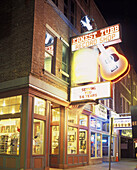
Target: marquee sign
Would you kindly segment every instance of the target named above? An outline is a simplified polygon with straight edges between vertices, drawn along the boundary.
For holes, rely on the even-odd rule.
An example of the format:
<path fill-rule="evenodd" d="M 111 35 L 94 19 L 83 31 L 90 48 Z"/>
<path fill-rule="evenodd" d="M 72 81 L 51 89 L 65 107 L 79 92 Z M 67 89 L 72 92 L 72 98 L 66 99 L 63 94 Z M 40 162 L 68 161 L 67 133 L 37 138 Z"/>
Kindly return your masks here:
<path fill-rule="evenodd" d="M 131 129 L 132 127 L 131 121 L 131 117 L 130 116 L 128 117 L 124 117 L 114 118 L 114 128 L 121 129 Z"/>
<path fill-rule="evenodd" d="M 108 46 L 112 44 L 119 43 L 123 40 L 121 40 L 120 28 L 120 24 L 116 24 L 116 25 L 111 26 L 92 32 L 92 31 L 88 33 L 75 37 L 74 36 L 71 40 L 71 48 L 72 52 L 80 49 L 89 47 L 100 44 L 105 44 L 103 45 Z"/>
<path fill-rule="evenodd" d="M 110 98 L 112 97 L 111 84 L 110 82 L 103 82 L 101 83 L 93 84 L 82 86 L 76 87 L 72 87 L 71 90 L 71 97 L 70 101 L 73 102 L 79 102 L 88 100 L 88 101 L 104 98 Z"/>

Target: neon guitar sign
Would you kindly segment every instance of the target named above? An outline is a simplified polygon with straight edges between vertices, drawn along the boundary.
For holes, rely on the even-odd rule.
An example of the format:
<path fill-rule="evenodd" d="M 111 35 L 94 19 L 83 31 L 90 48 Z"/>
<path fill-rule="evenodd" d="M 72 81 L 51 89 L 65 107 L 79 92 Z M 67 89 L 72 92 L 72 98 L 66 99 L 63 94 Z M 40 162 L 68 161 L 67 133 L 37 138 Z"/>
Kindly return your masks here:
<path fill-rule="evenodd" d="M 98 47 L 101 52 L 101 53 L 98 58 L 98 62 L 100 66 L 100 72 L 103 79 L 113 82 L 117 82 L 118 81 L 127 75 L 130 69 L 130 66 L 126 58 L 122 55 L 118 53 L 114 47 L 109 47 L 106 49 L 101 45 L 102 44 L 98 45 Z"/>

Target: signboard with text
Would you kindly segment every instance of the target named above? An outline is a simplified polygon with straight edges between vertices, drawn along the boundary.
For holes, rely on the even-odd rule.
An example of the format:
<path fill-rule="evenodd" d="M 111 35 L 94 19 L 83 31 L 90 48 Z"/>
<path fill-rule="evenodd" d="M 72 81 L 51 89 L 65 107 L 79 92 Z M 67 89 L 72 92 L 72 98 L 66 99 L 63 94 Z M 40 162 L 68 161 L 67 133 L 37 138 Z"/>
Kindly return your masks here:
<path fill-rule="evenodd" d="M 103 98 L 111 98 L 112 96 L 112 91 L 111 82 L 104 82 L 100 83 L 93 84 L 77 87 L 72 87 L 71 90 L 71 96 L 70 101 L 73 102 L 79 102 L 89 100 L 89 101 Z"/>
<path fill-rule="evenodd" d="M 80 49 L 89 47 L 100 44 L 105 44 L 103 45 L 108 46 L 114 44 L 119 43 L 121 42 L 120 25 L 121 24 L 115 24 L 117 25 L 110 26 L 93 32 L 92 30 L 91 32 L 75 37 L 74 36 L 71 40 L 71 50 L 72 52 Z"/>
<path fill-rule="evenodd" d="M 129 115 L 128 117 L 124 117 L 114 118 L 114 128 L 121 129 L 131 129 L 132 127 L 131 121 L 131 117 Z"/>

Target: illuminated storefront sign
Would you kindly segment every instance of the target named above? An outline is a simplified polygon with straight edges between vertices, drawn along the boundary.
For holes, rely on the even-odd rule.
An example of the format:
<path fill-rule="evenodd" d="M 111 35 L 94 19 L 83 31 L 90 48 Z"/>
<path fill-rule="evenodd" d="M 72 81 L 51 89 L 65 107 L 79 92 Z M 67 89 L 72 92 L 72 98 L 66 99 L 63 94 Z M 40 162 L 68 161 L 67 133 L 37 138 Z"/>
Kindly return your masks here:
<path fill-rule="evenodd" d="M 128 74 L 130 69 L 130 66 L 126 58 L 122 55 L 118 53 L 114 47 L 108 47 L 106 50 L 103 46 L 99 45 L 101 46 L 98 46 L 101 52 L 101 53 L 98 58 L 98 62 L 100 66 L 100 70 L 102 78 L 108 81 L 116 82 L 118 81 Z"/>
<path fill-rule="evenodd" d="M 97 81 L 98 72 L 97 68 L 97 60 L 99 53 L 97 48 L 92 49 L 88 48 L 86 49 L 81 49 L 75 52 L 74 53 L 71 62 L 71 86 L 75 86 L 75 85 L 89 82 L 96 83 Z"/>
<path fill-rule="evenodd" d="M 100 44 L 104 44 L 106 46 L 117 43 L 121 42 L 120 28 L 120 24 L 118 24 L 108 27 L 92 32 L 88 33 L 84 35 L 79 36 L 72 38 L 71 43 L 71 48 L 72 46 L 71 50 L 74 51 L 84 48 L 90 47 L 96 45 Z"/>
<path fill-rule="evenodd" d="M 108 98 L 112 97 L 111 94 L 112 94 L 111 92 L 112 86 L 111 88 L 111 83 L 109 82 L 103 82 L 101 83 L 93 84 L 77 87 L 75 87 L 71 88 L 71 97 L 70 101 L 73 102 L 79 102 L 89 100 L 94 100 L 104 98 Z"/>
<path fill-rule="evenodd" d="M 128 117 L 124 117 L 114 118 L 114 128 L 121 129 L 126 129 L 124 128 L 128 129 L 131 129 L 132 127 L 131 121 L 131 117 L 130 116 Z"/>
<path fill-rule="evenodd" d="M 105 119 L 107 119 L 107 107 L 106 109 L 103 105 L 99 104 L 97 105 L 95 105 L 94 108 L 94 113 L 92 113 L 99 117 Z"/>

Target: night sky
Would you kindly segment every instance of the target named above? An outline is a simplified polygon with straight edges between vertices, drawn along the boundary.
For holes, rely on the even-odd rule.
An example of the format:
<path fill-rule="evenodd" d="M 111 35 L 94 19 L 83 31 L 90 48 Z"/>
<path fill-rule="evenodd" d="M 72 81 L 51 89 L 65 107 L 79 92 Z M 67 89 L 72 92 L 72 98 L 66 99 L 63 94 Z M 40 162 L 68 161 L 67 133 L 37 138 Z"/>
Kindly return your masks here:
<path fill-rule="evenodd" d="M 121 24 L 122 28 L 122 41 L 120 44 L 121 47 L 130 64 L 132 64 L 133 65 L 136 72 L 137 74 L 137 0 L 94 0 L 94 1 L 105 19 L 109 26 L 119 23 Z"/>

